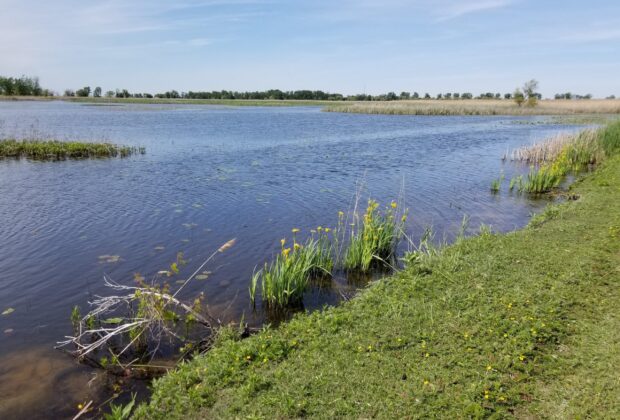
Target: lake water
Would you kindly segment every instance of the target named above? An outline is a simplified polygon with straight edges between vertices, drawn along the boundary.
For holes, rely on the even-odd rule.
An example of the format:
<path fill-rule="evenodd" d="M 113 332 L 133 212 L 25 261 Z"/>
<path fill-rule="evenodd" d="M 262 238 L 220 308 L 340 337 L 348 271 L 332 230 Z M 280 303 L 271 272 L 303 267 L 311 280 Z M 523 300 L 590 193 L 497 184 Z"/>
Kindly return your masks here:
<path fill-rule="evenodd" d="M 501 232 L 523 227 L 532 213 L 541 209 L 546 203 L 507 193 L 491 194 L 489 184 L 503 172 L 507 177 L 528 169 L 500 160 L 506 151 L 576 127 L 547 124 L 538 117 L 459 117 L 387 116 L 325 113 L 314 107 L 293 108 L 132 105 L 96 106 L 61 102 L 0 102 L 0 136 L 101 140 L 146 147 L 147 154 L 129 158 L 54 162 L 0 160 L 0 312 L 13 307 L 15 312 L 0 317 L 0 418 L 30 418 L 74 415 L 78 403 L 94 399 L 97 406 L 113 393 L 118 381 L 79 364 L 52 346 L 72 331 L 68 315 L 75 304 L 85 312 L 89 298 L 110 293 L 103 284 L 104 273 L 120 283 L 131 284 L 136 272 L 148 279 L 173 262 L 180 251 L 189 262 L 179 278 L 192 272 L 206 257 L 229 239 L 237 238 L 237 245 L 219 256 L 206 269 L 212 273 L 207 280 L 195 280 L 181 294 L 188 300 L 203 290 L 210 313 L 227 322 L 244 318 L 254 327 L 267 320 L 259 304 L 254 312 L 247 294 L 253 270 L 279 251 L 279 239 L 291 236 L 291 227 L 300 228 L 302 234 L 319 225 L 333 227 L 339 210 L 348 211 L 358 184 L 363 183 L 362 195 L 387 203 L 402 194 L 411 213 L 406 228 L 415 240 L 431 224 L 437 234 L 451 238 L 458 230 L 464 215 L 469 215 L 472 232 L 484 223 Z M 330 287 L 309 291 L 303 305 L 307 310 L 335 303 L 364 283 L 337 275 Z M 106 262 L 101 255 L 120 256 L 116 262 Z M 125 390 L 144 388 L 144 384 L 131 383 Z"/>

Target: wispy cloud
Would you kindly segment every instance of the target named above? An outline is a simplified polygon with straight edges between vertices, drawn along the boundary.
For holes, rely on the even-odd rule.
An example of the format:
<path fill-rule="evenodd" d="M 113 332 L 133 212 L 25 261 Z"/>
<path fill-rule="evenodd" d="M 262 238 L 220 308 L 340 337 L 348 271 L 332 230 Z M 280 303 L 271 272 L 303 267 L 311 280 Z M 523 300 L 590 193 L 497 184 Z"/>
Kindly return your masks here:
<path fill-rule="evenodd" d="M 437 19 L 438 22 L 454 19 L 469 14 L 506 7 L 512 4 L 515 0 L 483 0 L 479 1 L 458 1 L 447 5 L 438 10 L 439 17 Z"/>
<path fill-rule="evenodd" d="M 578 31 L 569 35 L 567 35 L 561 38 L 562 41 L 567 41 L 583 43 L 595 42 L 608 41 L 620 40 L 620 29 L 612 28 L 607 29 L 596 29 L 584 31 Z"/>

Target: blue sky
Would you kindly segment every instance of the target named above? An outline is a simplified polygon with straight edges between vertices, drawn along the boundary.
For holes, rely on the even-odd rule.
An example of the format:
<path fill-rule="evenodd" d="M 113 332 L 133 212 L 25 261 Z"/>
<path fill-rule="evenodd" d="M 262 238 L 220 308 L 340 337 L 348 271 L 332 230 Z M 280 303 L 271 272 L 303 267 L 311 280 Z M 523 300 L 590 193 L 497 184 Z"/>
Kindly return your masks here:
<path fill-rule="evenodd" d="M 107 89 L 126 88 L 131 91 L 157 92 L 167 90 L 212 90 L 317 89 L 348 94 L 410 91 L 427 92 L 508 92 L 532 77 L 540 81 L 540 91 L 546 96 L 566 91 L 603 97 L 612 94 L 620 97 L 620 1 L 468 0 L 331 0 L 182 0 L 177 2 L 154 0 L 47 0 L 0 0 L 0 75 L 39 75 L 43 85 L 59 91 L 89 85 Z"/>

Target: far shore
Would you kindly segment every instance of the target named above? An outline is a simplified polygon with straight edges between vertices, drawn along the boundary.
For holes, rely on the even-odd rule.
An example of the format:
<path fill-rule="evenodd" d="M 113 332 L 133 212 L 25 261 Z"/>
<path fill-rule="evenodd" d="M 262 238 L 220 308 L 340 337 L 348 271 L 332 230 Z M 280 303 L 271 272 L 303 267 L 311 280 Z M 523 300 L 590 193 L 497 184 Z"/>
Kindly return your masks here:
<path fill-rule="evenodd" d="M 555 100 L 547 99 L 538 101 L 537 106 L 531 107 L 525 105 L 519 106 L 512 100 L 482 99 L 428 99 L 385 101 L 332 101 L 310 100 L 277 100 L 273 99 L 259 100 L 229 99 L 140 98 L 72 97 L 56 96 L 52 97 L 32 96 L 0 96 L 0 101 L 50 101 L 54 100 L 94 104 L 163 104 L 208 105 L 235 106 L 279 106 L 283 107 L 302 106 L 319 106 L 329 112 L 393 115 L 553 115 L 620 114 L 620 99 L 607 99 Z"/>

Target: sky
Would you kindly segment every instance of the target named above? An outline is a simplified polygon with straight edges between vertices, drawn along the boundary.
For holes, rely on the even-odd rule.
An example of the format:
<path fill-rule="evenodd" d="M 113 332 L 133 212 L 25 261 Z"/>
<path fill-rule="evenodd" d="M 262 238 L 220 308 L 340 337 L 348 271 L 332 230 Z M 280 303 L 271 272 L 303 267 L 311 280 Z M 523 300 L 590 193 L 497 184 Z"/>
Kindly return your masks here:
<path fill-rule="evenodd" d="M 0 0 L 0 76 L 38 76 L 43 86 L 60 92 L 85 86 L 153 93 L 174 89 L 179 91 L 222 90 L 250 91 L 276 88 L 284 90 L 310 89 L 349 94 L 411 91 L 434 94 L 449 92 L 511 92 L 528 79 L 537 79 L 544 97 L 567 91 L 603 97 L 613 94 L 620 97 L 620 0 L 573 1 L 517 0 L 193 0 L 168 1 L 156 0 Z"/>

